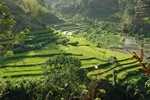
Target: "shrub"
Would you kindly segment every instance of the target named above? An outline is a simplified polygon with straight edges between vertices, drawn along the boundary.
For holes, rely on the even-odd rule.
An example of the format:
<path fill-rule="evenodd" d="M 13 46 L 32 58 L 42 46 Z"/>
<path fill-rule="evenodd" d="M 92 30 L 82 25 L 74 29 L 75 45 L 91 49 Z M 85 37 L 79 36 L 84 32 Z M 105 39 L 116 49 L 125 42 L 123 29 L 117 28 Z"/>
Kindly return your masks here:
<path fill-rule="evenodd" d="M 73 95 L 81 93 L 79 92 L 80 88 L 79 89 L 80 84 L 83 84 L 86 79 L 86 75 L 85 71 L 80 69 L 81 65 L 80 60 L 76 58 L 70 56 L 58 55 L 60 56 L 56 56 L 51 58 L 47 61 L 47 66 L 45 66 L 45 74 L 47 78 L 47 82 L 49 82 L 46 84 L 54 84 L 62 94 L 61 94 L 63 98 L 66 98 L 71 97 L 69 96 Z M 66 100 L 68 99 L 64 99 Z M 63 92 L 64 91 L 66 92 Z"/>
<path fill-rule="evenodd" d="M 78 46 L 79 42 L 78 41 L 74 41 L 76 42 L 67 43 L 73 46 Z"/>

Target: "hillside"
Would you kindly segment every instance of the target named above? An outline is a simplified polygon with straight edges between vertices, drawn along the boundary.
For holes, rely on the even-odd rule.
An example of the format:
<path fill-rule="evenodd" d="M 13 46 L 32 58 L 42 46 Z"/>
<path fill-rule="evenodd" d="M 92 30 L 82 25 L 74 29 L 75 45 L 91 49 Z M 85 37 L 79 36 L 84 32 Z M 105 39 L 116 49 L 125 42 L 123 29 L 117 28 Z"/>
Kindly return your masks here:
<path fill-rule="evenodd" d="M 150 100 L 150 36 L 149 31 L 150 21 L 150 0 L 0 0 L 0 100 Z"/>
<path fill-rule="evenodd" d="M 112 17 L 115 21 L 116 19 L 117 21 L 119 16 L 115 16 L 120 10 L 118 3 L 118 1 L 116 0 L 75 0 L 77 1 L 72 0 L 66 1 L 68 0 L 57 0 L 59 1 L 51 0 L 53 1 L 49 0 L 43 0 L 46 2 L 45 5 L 48 5 L 50 9 L 52 9 L 57 15 L 57 13 L 60 14 L 65 17 L 69 18 L 74 17 L 78 17 L 79 15 L 79 20 L 81 20 L 83 16 L 84 20 L 85 19 L 104 21 L 104 20 L 106 21 L 110 20 L 111 21 Z M 66 17 L 69 16 L 71 17 Z"/>
<path fill-rule="evenodd" d="M 43 74 L 42 67 L 44 63 L 48 60 L 48 58 L 52 56 L 64 54 L 74 56 L 80 59 L 82 64 L 83 69 L 84 68 L 91 68 L 88 66 L 93 66 L 98 65 L 103 68 L 99 70 L 90 71 L 87 75 L 92 78 L 107 78 L 105 77 L 112 79 L 112 70 L 114 69 L 118 70 L 118 73 L 123 67 L 125 70 L 127 66 L 127 70 L 128 71 L 124 72 L 121 71 L 121 74 L 123 73 L 123 75 L 127 76 L 128 72 L 131 68 L 131 72 L 134 71 L 140 72 L 137 70 L 139 69 L 138 64 L 136 61 L 128 59 L 132 56 L 131 55 L 123 53 L 124 52 L 120 53 L 119 51 L 113 51 L 108 49 L 104 49 L 100 47 L 96 46 L 98 45 L 87 40 L 87 37 L 83 37 L 81 32 L 86 32 L 85 28 L 86 29 L 92 27 L 89 25 L 84 26 L 82 23 L 77 25 L 73 23 L 67 24 L 67 22 L 62 24 L 59 23 L 59 26 L 55 25 L 56 31 L 62 31 L 58 34 L 53 34 L 53 32 L 43 31 L 38 31 L 39 29 L 40 30 L 47 25 L 54 24 L 56 24 L 56 22 L 51 22 L 56 20 L 59 21 L 59 19 L 50 13 L 48 9 L 44 4 L 45 3 L 40 4 L 38 1 L 34 0 L 27 0 L 11 2 L 10 0 L 5 0 L 6 3 L 7 1 L 7 6 L 9 7 L 11 12 L 14 16 L 17 23 L 16 29 L 21 29 L 24 27 L 31 27 L 36 30 L 36 32 L 27 33 L 24 40 L 23 44 L 15 45 L 12 50 L 13 50 L 13 56 L 9 55 L 1 59 L 1 63 L 2 63 L 1 67 L 2 69 L 1 73 L 4 78 L 12 77 L 16 78 L 36 76 L 42 76 Z M 117 39 L 118 40 L 112 39 L 108 39 L 111 37 L 107 36 L 102 38 L 107 38 L 106 40 L 104 39 L 99 43 L 104 42 L 109 40 L 112 46 L 115 45 L 111 43 L 112 42 L 116 42 L 115 46 L 116 45 L 120 45 L 119 41 L 121 40 L 119 35 L 109 32 L 110 36 Z M 120 63 L 120 64 L 119 67 L 114 68 L 114 66 L 108 63 L 107 61 L 112 57 L 116 57 L 118 60 L 127 59 L 127 61 L 126 60 Z M 103 34 L 109 31 L 105 31 L 99 30 L 103 33 L 99 33 L 99 32 L 98 28 L 94 28 L 94 32 L 92 28 L 92 32 L 87 34 L 95 34 L 96 37 L 103 36 Z M 106 1 L 102 4 L 97 1 L 94 1 L 92 5 L 101 4 L 100 7 L 104 8 L 104 5 L 112 5 L 116 4 L 108 0 L 109 1 Z M 115 13 L 117 8 L 117 4 L 116 6 L 116 9 L 112 9 L 110 6 L 106 6 L 110 9 L 108 11 L 109 13 L 107 14 L 111 14 L 109 11 L 110 10 Z M 77 33 L 78 35 L 69 36 L 65 36 L 66 32 L 71 32 L 71 34 Z M 69 41 L 65 39 L 68 38 L 69 40 L 70 41 L 66 44 L 62 43 L 65 41 Z M 107 72 L 103 75 L 101 75 L 102 71 Z M 107 11 L 100 9 L 103 13 Z M 107 66 L 107 62 L 108 64 L 108 65 L 105 69 L 105 63 Z M 32 7 L 36 5 L 36 9 Z M 92 4 L 90 2 L 89 6 L 91 6 Z M 51 20 L 48 18 L 52 17 L 52 19 Z M 110 45 L 108 43 L 104 45 Z M 27 69 L 31 67 L 31 70 Z M 119 73 L 119 77 L 123 77 L 120 75 Z M 118 68 L 121 66 L 122 66 L 122 68 Z M 65 2 L 64 3 L 60 3 L 60 4 L 64 4 Z M 90 11 L 90 8 L 87 10 Z M 93 9 L 92 6 L 91 9 Z M 17 15 L 19 14 L 20 16 Z M 90 14 L 93 15 L 95 14 Z"/>
<path fill-rule="evenodd" d="M 131 55 L 130 54 L 126 54 L 122 52 L 116 51 L 111 51 L 109 50 L 96 47 L 94 44 L 88 41 L 84 38 L 80 36 L 76 35 L 65 35 L 64 32 L 57 33 L 55 36 L 54 34 L 47 32 L 41 32 L 37 33 L 31 33 L 27 36 L 32 38 L 26 40 L 25 45 L 33 48 L 27 50 L 19 48 L 14 51 L 16 52 L 14 56 L 9 56 L 2 59 L 1 60 L 1 64 L 2 62 L 4 63 L 0 66 L 1 68 L 1 77 L 6 78 L 18 79 L 23 78 L 34 78 L 32 77 L 40 78 L 44 75 L 43 72 L 43 67 L 46 61 L 50 58 L 54 56 L 63 54 L 67 56 L 73 56 L 79 58 L 83 67 L 80 67 L 86 69 L 90 72 L 87 74 L 89 78 L 94 79 L 99 79 L 108 78 L 108 76 L 111 81 L 112 77 L 112 74 L 113 70 L 116 70 L 118 74 L 118 78 L 122 80 L 122 79 L 127 78 L 127 77 L 129 73 L 130 79 L 130 80 L 138 75 L 140 67 L 138 67 L 138 62 L 135 60 L 130 59 Z M 119 60 L 119 64 L 116 68 L 113 64 L 109 63 L 109 59 L 113 58 L 111 57 L 115 57 Z M 68 44 L 63 44 L 60 41 L 66 40 L 67 38 L 70 40 L 66 43 Z M 98 65 L 98 69 L 94 67 Z M 133 76 L 132 78 L 130 77 Z"/>
<path fill-rule="evenodd" d="M 36 0 L 22 0 L 24 1 L 17 0 L 11 1 L 13 0 L 5 0 L 2 2 L 5 2 L 8 7 L 9 7 L 10 11 L 14 17 L 17 23 L 16 24 L 15 29 L 17 30 L 21 30 L 25 28 L 30 28 L 34 30 L 36 29 L 40 30 L 49 25 L 59 23 L 57 22 L 61 23 L 62 21 L 54 15 L 49 12 L 46 7 L 45 7 Z"/>

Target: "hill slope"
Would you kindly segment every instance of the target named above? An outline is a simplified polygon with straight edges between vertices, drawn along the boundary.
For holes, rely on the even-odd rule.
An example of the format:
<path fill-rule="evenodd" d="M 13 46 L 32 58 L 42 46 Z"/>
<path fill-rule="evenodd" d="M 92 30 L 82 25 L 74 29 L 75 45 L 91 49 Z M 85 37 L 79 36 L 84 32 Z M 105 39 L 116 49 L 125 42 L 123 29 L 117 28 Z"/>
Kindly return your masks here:
<path fill-rule="evenodd" d="M 131 73 L 130 77 L 133 76 L 133 77 L 138 76 L 139 71 L 140 67 L 136 66 L 139 64 L 134 60 L 129 58 L 132 57 L 128 54 L 123 53 L 100 48 L 98 48 L 90 42 L 88 41 L 84 38 L 80 36 L 76 35 L 71 35 L 73 36 L 67 35 L 67 36 L 62 32 L 58 33 L 54 35 L 50 32 L 39 32 L 37 33 L 31 33 L 27 36 L 31 38 L 29 38 L 25 41 L 25 45 L 27 45 L 31 47 L 37 47 L 32 49 L 27 50 L 22 48 L 18 51 L 17 51 L 15 55 L 6 57 L 6 58 L 1 59 L 0 73 L 2 78 L 22 79 L 23 78 L 41 78 L 43 75 L 43 68 L 46 61 L 51 57 L 62 54 L 68 56 L 73 56 L 79 58 L 82 64 L 82 68 L 87 69 L 89 73 L 88 72 L 88 77 L 92 79 L 98 79 L 105 78 L 112 79 L 112 73 L 114 69 L 117 70 L 118 76 L 119 78 L 123 79 L 127 77 L 128 77 L 129 73 Z M 111 57 L 115 57 L 118 59 L 120 64 L 117 67 L 110 63 L 109 64 L 109 60 Z M 69 42 L 65 45 L 61 42 L 62 40 L 68 38 Z M 75 45 L 74 45 L 77 41 L 78 43 L 79 44 Z M 94 68 L 97 64 L 98 68 Z M 136 72 L 134 73 L 132 75 L 132 72 Z M 52 41 L 54 42 L 49 42 Z"/>
<path fill-rule="evenodd" d="M 10 11 L 14 17 L 17 23 L 15 29 L 17 30 L 21 30 L 27 27 L 31 27 L 31 29 L 36 30 L 34 29 L 39 29 L 39 30 L 48 25 L 54 24 L 59 22 L 63 22 L 60 20 L 54 15 L 49 12 L 46 7 L 45 7 L 41 4 L 37 1 L 39 0 L 13 0 L 14 1 L 10 0 L 6 0 L 2 1 L 5 2 L 8 7 L 9 7 Z"/>

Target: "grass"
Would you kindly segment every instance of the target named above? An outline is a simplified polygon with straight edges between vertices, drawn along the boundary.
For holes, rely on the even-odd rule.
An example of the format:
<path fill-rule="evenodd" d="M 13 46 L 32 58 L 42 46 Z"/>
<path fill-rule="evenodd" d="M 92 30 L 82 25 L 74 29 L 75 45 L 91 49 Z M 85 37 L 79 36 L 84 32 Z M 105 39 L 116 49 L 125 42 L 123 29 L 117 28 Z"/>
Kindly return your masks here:
<path fill-rule="evenodd" d="M 9 60 L 6 59 L 0 66 L 0 77 L 2 77 L 6 79 L 10 78 L 13 79 L 32 78 L 38 78 L 43 76 L 43 65 L 41 65 L 47 61 L 51 55 L 48 54 L 55 54 L 70 53 L 71 55 L 76 57 L 80 59 L 81 60 L 82 68 L 86 68 L 87 69 L 91 68 L 88 73 L 87 76 L 92 79 L 96 79 L 95 78 L 99 79 L 103 78 L 107 78 L 111 79 L 112 78 L 111 74 L 113 69 L 118 70 L 118 77 L 120 78 L 127 74 L 128 74 L 128 72 L 136 71 L 140 68 L 132 65 L 134 65 L 137 63 L 133 61 L 135 60 L 129 59 L 127 59 L 131 57 L 131 55 L 120 52 L 108 50 L 109 49 L 98 48 L 92 43 L 86 40 L 85 38 L 78 35 L 74 35 L 72 36 L 66 36 L 70 41 L 71 42 L 78 42 L 80 43 L 76 46 L 67 45 L 65 46 L 61 44 L 56 44 L 55 41 L 50 43 L 45 47 L 41 49 L 32 50 L 30 51 L 17 54 L 15 54 L 13 59 Z M 120 67 L 112 68 L 114 67 L 113 65 L 109 65 L 108 60 L 111 56 L 115 56 L 119 61 L 120 65 Z M 46 34 L 48 33 L 37 33 L 39 34 L 34 33 L 38 38 L 39 36 L 37 35 Z M 99 65 L 98 69 L 93 68 L 93 65 Z M 19 56 L 19 59 L 16 59 L 15 56 Z M 49 36 L 47 35 L 43 35 L 42 38 L 45 36 Z M 31 36 L 33 35 L 32 33 Z M 33 41 L 35 40 L 30 40 Z"/>

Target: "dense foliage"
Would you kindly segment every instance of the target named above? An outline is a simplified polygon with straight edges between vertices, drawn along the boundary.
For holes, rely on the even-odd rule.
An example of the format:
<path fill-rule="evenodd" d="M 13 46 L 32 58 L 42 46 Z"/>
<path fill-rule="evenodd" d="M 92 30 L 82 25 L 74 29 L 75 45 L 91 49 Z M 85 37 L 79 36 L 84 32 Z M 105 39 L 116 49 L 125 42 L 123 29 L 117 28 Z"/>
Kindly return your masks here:
<path fill-rule="evenodd" d="M 77 87 L 81 89 L 79 90 L 77 94 L 74 94 L 74 93 L 76 89 L 72 87 L 67 87 L 61 88 L 54 83 L 48 84 L 46 80 L 18 80 L 14 81 L 8 80 L 2 80 L 1 78 L 0 85 L 0 100 L 44 100 L 61 100 L 59 99 L 68 100 L 92 100 L 96 99 L 105 100 L 121 100 L 119 99 L 126 100 L 149 100 L 150 95 L 149 92 L 149 81 L 146 82 L 144 78 L 135 85 L 127 83 L 126 84 L 118 83 L 114 86 L 110 83 L 111 82 L 106 80 L 94 81 L 88 83 L 87 87 L 83 86 Z M 59 83 L 60 85 L 63 83 Z M 145 81 L 146 83 L 144 84 Z M 73 84 L 75 83 L 70 83 Z"/>
<path fill-rule="evenodd" d="M 66 91 L 66 92 L 56 98 L 61 98 L 61 97 L 66 99 L 70 99 L 68 98 L 73 95 L 79 94 L 80 89 L 80 85 L 82 85 L 83 83 L 83 85 L 87 82 L 86 75 L 85 71 L 82 69 L 80 69 L 81 65 L 80 60 L 76 58 L 63 55 L 58 56 L 54 57 L 53 57 L 48 60 L 47 63 L 45 70 L 45 74 L 47 78 L 47 84 L 51 84 L 58 88 L 58 91 Z"/>
<path fill-rule="evenodd" d="M 9 9 L 4 2 L 0 2 L 0 56 L 1 56 L 8 53 L 8 51 L 11 51 L 14 45 L 18 43 L 19 42 L 21 42 L 24 38 L 24 32 L 15 32 L 14 29 L 13 29 L 16 22 L 13 17 L 9 10 Z"/>
<path fill-rule="evenodd" d="M 144 57 L 149 55 L 149 38 L 150 14 L 149 15 L 150 7 L 150 0 L 0 0 L 0 100 L 150 100 L 150 66 L 149 61 L 150 57 Z M 135 48 L 124 47 L 133 44 Z M 140 42 L 140 52 L 136 53 L 139 49 L 139 44 Z M 144 45 L 145 41 L 148 41 L 147 45 Z M 133 40 L 129 37 L 134 36 Z M 136 41 L 137 38 L 140 41 Z"/>

